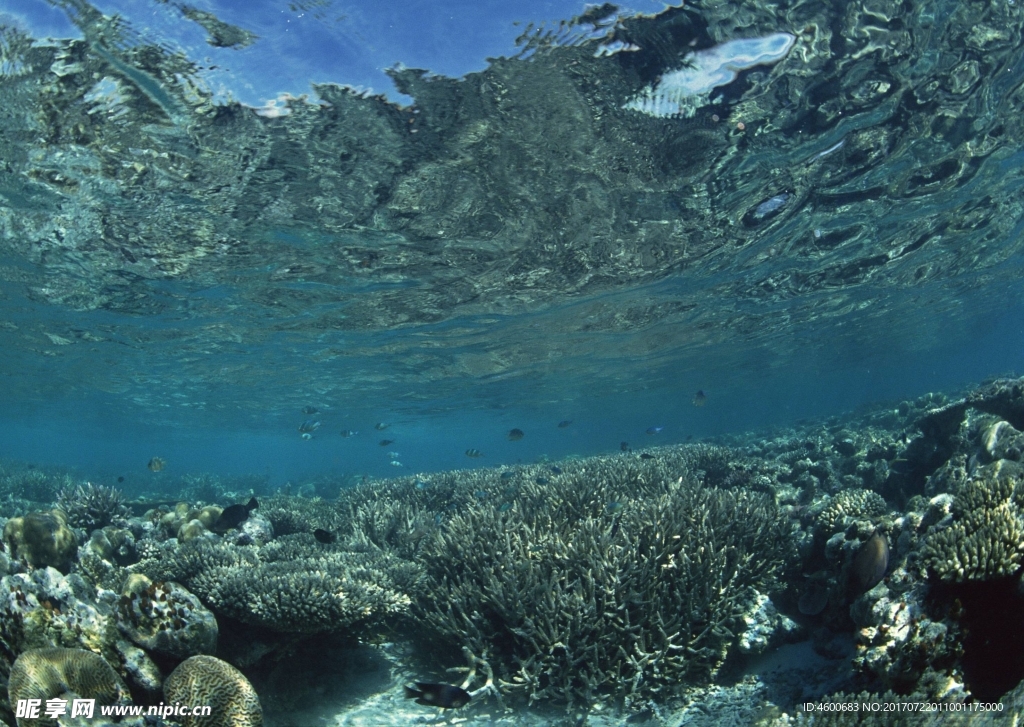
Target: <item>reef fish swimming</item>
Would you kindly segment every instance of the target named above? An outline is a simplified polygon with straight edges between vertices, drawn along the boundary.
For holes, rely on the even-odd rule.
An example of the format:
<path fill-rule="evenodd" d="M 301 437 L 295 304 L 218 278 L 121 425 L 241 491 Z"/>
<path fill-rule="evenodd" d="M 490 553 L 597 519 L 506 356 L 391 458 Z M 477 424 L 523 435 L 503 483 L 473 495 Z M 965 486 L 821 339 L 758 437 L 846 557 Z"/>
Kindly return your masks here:
<path fill-rule="evenodd" d="M 154 472 L 158 472 L 163 470 L 166 466 L 166 461 L 159 457 L 153 457 L 147 464 L 148 469 Z"/>
<path fill-rule="evenodd" d="M 525 434 L 522 430 L 517 428 L 512 428 L 509 432 L 507 436 L 510 441 L 518 441 L 524 438 Z"/>
<path fill-rule="evenodd" d="M 482 452 L 478 449 L 470 448 L 465 451 L 466 456 L 473 458 L 477 458 L 482 456 Z"/>
<path fill-rule="evenodd" d="M 707 400 L 707 396 L 703 390 L 698 390 L 694 396 L 692 400 L 692 404 L 697 407 L 701 407 L 705 405 Z"/>
<path fill-rule="evenodd" d="M 414 688 L 405 685 L 405 699 L 415 699 L 416 703 L 421 705 L 438 707 L 443 709 L 463 707 L 471 701 L 471 695 L 463 689 L 455 685 L 416 682 Z"/>
<path fill-rule="evenodd" d="M 565 428 L 569 427 L 572 423 L 572 420 L 562 420 L 557 424 L 557 428 Z"/>
<path fill-rule="evenodd" d="M 320 528 L 316 528 L 313 533 L 314 538 L 319 542 L 323 544 L 333 544 L 336 540 L 336 536 L 334 532 Z"/>
<path fill-rule="evenodd" d="M 662 426 L 653 426 L 646 429 L 645 433 L 649 435 L 654 435 L 659 433 L 665 428 Z"/>
<path fill-rule="evenodd" d="M 223 510 L 217 520 L 210 529 L 214 532 L 223 533 L 231 529 L 237 527 L 247 520 L 251 511 L 258 508 L 259 504 L 256 498 L 252 497 L 246 505 L 238 504 L 234 504 L 229 506 Z"/>
<path fill-rule="evenodd" d="M 860 548 L 854 558 L 851 571 L 851 577 L 854 585 L 859 592 L 866 592 L 882 581 L 888 568 L 889 556 L 889 544 L 885 535 L 877 530 Z"/>

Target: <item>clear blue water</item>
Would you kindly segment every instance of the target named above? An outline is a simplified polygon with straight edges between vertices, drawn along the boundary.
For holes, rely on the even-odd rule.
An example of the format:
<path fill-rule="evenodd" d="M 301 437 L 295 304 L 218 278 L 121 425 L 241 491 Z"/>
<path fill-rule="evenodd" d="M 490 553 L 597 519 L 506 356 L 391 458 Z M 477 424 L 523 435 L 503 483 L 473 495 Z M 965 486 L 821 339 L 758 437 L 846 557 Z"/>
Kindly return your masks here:
<path fill-rule="evenodd" d="M 1020 373 L 1024 341 L 1024 210 L 1021 193 L 1024 152 L 1024 5 L 1016 3 L 802 1 L 596 7 L 567 2 L 338 3 L 333 0 L 165 1 L 7 0 L 0 8 L 0 472 L 23 493 L 43 489 L 27 466 L 116 487 L 147 502 L 180 496 L 245 502 L 248 492 L 325 495 L 370 479 L 610 454 L 752 432 L 777 433 L 803 420 L 844 415 L 843 424 L 774 439 L 759 464 L 718 461 L 717 483 L 773 489 L 787 532 L 802 539 L 803 570 L 776 599 L 780 611 L 851 637 L 841 558 L 857 561 L 865 540 L 889 526 L 897 555 L 871 570 L 914 567 L 930 526 L 906 514 L 990 455 L 992 438 L 1014 427 L 973 417 L 958 436 L 914 433 L 911 419 L 937 400 L 920 401 L 879 427 L 839 434 L 861 412 Z M 361 523 L 392 518 L 402 559 L 484 515 L 505 528 L 525 507 L 502 481 L 504 503 L 470 488 L 490 474 L 444 479 L 460 496 L 408 480 L 383 494 Z M 356 550 L 367 543 L 323 540 L 356 517 L 314 500 L 276 498 L 277 520 L 291 528 L 261 553 L 284 560 L 289 542 Z M 891 512 L 844 531 L 843 555 L 816 515 L 852 479 L 884 495 Z M 174 555 L 186 535 L 210 536 L 221 548 L 251 548 L 191 524 L 203 513 L 182 509 L 133 519 L 143 551 Z M 700 448 L 602 460 L 591 469 L 622 468 L 630 488 L 669 457 L 688 477 L 722 453 Z M 629 561 L 631 507 L 621 492 L 577 521 Z M 829 612 L 799 607 L 815 576 L 834 585 Z M 901 576 L 889 596 L 921 608 L 921 569 Z M 374 693 L 402 700 L 379 650 Z M 322 552 L 306 548 L 298 576 L 317 571 Z M 249 647 L 244 610 L 225 630 Z M 37 505 L 1 492 L 6 515 Z M 222 488 L 187 486 L 199 472 L 220 476 Z M 537 468 L 521 483 L 523 491 L 552 484 Z M 322 660 L 341 670 L 353 654 L 341 648 Z M 284 678 L 267 703 L 300 687 Z M 617 607 L 633 608 L 637 594 L 622 592 Z M 368 491 L 343 492 L 342 509 Z M 553 507 L 546 490 L 530 507 Z M 352 707 L 343 695 L 322 710 Z M 990 400 L 981 410 L 1012 418 Z M 751 691 L 749 713 L 763 704 Z"/>
<path fill-rule="evenodd" d="M 1001 107 L 1002 77 L 975 95 L 974 134 L 992 138 L 971 178 L 911 196 L 906 184 L 925 185 L 929 153 L 959 165 L 972 147 L 965 131 L 913 132 L 902 128 L 895 94 L 827 120 L 815 119 L 813 102 L 782 93 L 787 71 L 805 79 L 810 64 L 790 55 L 777 68 L 766 63 L 694 103 L 697 117 L 650 121 L 635 111 L 615 111 L 638 136 L 665 134 L 664 155 L 685 158 L 688 148 L 671 145 L 690 134 L 719 150 L 705 173 L 681 172 L 669 197 L 653 182 L 601 180 L 603 191 L 635 196 L 610 216 L 636 218 L 612 246 L 637 259 L 631 272 L 559 270 L 558 263 L 588 266 L 586 245 L 562 241 L 580 221 L 566 212 L 566 230 L 507 230 L 482 245 L 479 232 L 445 242 L 468 255 L 415 258 L 402 251 L 447 238 L 382 222 L 380 215 L 416 182 L 415 174 L 377 194 L 378 212 L 325 227 L 307 209 L 268 219 L 239 219 L 206 188 L 162 188 L 158 213 L 123 179 L 113 183 L 96 167 L 100 140 L 26 145 L 12 132 L 3 201 L 6 211 L 0 364 L 5 387 L 0 450 L 6 458 L 78 467 L 87 474 L 145 479 L 144 463 L 157 453 L 172 463 L 167 473 L 259 471 L 279 484 L 323 473 L 378 476 L 608 452 L 626 440 L 634 446 L 685 441 L 762 428 L 943 389 L 1018 370 L 1021 351 L 1019 217 L 1008 202 L 973 230 L 960 224 L 966 199 L 1014 198 L 1020 155 L 993 117 Z M 418 103 L 376 72 L 399 63 L 475 85 L 490 74 L 483 57 L 517 55 L 513 19 L 550 30 L 572 10 L 557 5 L 507 6 L 356 8 L 209 5 L 205 10 L 260 37 L 244 48 L 212 48 L 205 32 L 170 5 L 55 5 L 19 0 L 0 19 L 31 37 L 102 39 L 103 16 L 121 15 L 106 53 L 122 53 L 106 78 L 116 92 L 103 129 L 134 128 L 132 94 L 168 105 L 151 70 L 127 71 L 131 49 L 155 42 L 167 58 L 194 61 L 192 81 L 216 108 L 232 99 L 257 108 L 281 91 L 300 96 L 314 81 L 374 86 L 406 108 L 375 98 L 365 106 L 438 116 L 438 98 Z M 247 240 L 247 254 L 208 267 L 179 250 L 157 268 L 100 254 L 123 232 L 100 232 L 95 220 L 114 213 L 131 230 L 139 258 L 164 244 L 160 225 L 188 224 L 193 211 L 228 246 Z M 645 225 L 685 221 L 697 190 L 709 190 L 723 237 L 692 254 L 684 237 L 644 253 Z M 203 155 L 197 129 L 180 120 L 122 155 L 125 165 L 165 152 Z M 553 61 L 571 72 L 612 30 L 583 25 L 541 53 L 585 47 L 580 58 Z M 774 92 L 780 106 L 743 131 L 707 119 L 707 111 L 739 117 Z M 391 256 L 369 276 L 335 252 L 346 245 Z M 323 425 L 308 442 L 296 431 L 311 404 Z M 76 179 L 80 192 L 37 180 L 46 168 Z M 892 261 L 864 276 L 844 272 L 879 254 Z M 7 87 L 26 80 L 10 46 Z M 658 79 L 653 57 L 630 79 Z M 454 198 L 433 209 L 442 217 L 462 214 Z M 503 282 L 502 255 L 516 257 L 516 270 Z M 808 36 L 791 53 L 821 53 Z M 1003 73 L 1015 73 L 1017 50 L 1006 54 Z M 707 407 L 689 403 L 697 389 L 708 393 Z M 528 433 L 520 442 L 505 439 L 512 426 Z M 693 45 L 710 42 L 694 21 Z M 503 62 L 535 69 L 537 57 Z M 557 253 L 531 261 L 531 246 Z M 947 117 L 918 110 L 919 123 Z M 528 220 L 534 199 L 514 211 Z M 264 125 L 298 124 L 294 114 Z M 656 438 L 643 434 L 653 424 L 666 427 Z M 444 296 L 463 283 L 477 291 Z M 525 109 L 528 85 L 511 111 Z M 541 87 L 537 102 L 558 105 Z M 686 51 L 657 51 L 677 61 Z M 485 453 L 470 461 L 467 447 Z"/>

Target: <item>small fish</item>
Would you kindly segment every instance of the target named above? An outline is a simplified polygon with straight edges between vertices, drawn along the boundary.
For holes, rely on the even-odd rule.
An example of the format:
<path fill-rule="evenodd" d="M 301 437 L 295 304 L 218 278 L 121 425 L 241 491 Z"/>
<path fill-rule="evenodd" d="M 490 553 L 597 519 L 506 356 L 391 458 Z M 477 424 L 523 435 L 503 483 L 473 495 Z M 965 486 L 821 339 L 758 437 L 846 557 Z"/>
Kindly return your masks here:
<path fill-rule="evenodd" d="M 470 448 L 465 451 L 466 456 L 473 458 L 477 458 L 482 456 L 482 452 L 478 449 Z"/>
<path fill-rule="evenodd" d="M 392 460 L 389 464 L 392 466 L 397 467 L 401 467 L 405 466 L 399 461 L 397 460 Z"/>
<path fill-rule="evenodd" d="M 305 420 L 298 428 L 299 433 L 310 433 L 319 429 L 321 425 L 321 421 Z"/>
<path fill-rule="evenodd" d="M 314 438 L 312 434 L 308 432 L 305 432 L 300 435 L 302 439 L 308 441 L 313 439 Z"/>
<path fill-rule="evenodd" d="M 504 481 L 511 480 L 515 475 L 514 471 L 509 470 L 501 472 L 500 479 Z"/>
<path fill-rule="evenodd" d="M 123 483 L 125 478 L 123 477 L 125 476 L 120 476 L 117 478 L 117 482 L 119 483 Z"/>
<path fill-rule="evenodd" d="M 421 480 L 417 479 L 415 482 L 415 486 L 416 488 L 421 490 L 426 488 L 427 487 L 427 483 Z"/>
<path fill-rule="evenodd" d="M 648 435 L 654 435 L 659 433 L 665 428 L 662 426 L 653 426 L 646 429 L 645 432 Z"/>
<path fill-rule="evenodd" d="M 553 465 L 548 469 L 554 474 L 559 475 L 563 473 L 563 471 L 560 467 Z"/>
<path fill-rule="evenodd" d="M 522 430 L 517 428 L 512 428 L 509 432 L 507 436 L 510 441 L 518 441 L 522 439 L 526 435 Z"/>
<path fill-rule="evenodd" d="M 319 542 L 323 544 L 333 544 L 336 540 L 336 533 L 320 528 L 316 528 L 313 533 L 314 538 Z"/>
<path fill-rule="evenodd" d="M 621 513 L 615 519 L 612 526 L 610 533 L 610 538 L 614 539 L 618 532 L 621 520 Z"/>
<path fill-rule="evenodd" d="M 620 512 L 624 507 L 624 503 L 617 501 L 610 501 L 606 506 L 606 511 L 610 514 L 614 514 Z"/>
<path fill-rule="evenodd" d="M 506 512 L 512 508 L 512 503 L 508 502 L 504 502 L 499 506 L 498 511 L 501 512 Z"/>
<path fill-rule="evenodd" d="M 573 420 L 562 420 L 557 424 L 557 428 L 565 428 L 569 427 L 572 423 Z"/>
<path fill-rule="evenodd" d="M 392 451 L 387 453 L 389 458 L 393 459 L 397 459 L 401 456 L 400 453 Z"/>
<path fill-rule="evenodd" d="M 694 396 L 692 400 L 693 406 L 697 407 L 701 407 L 705 405 L 707 400 L 707 396 L 703 390 L 698 390 Z"/>
<path fill-rule="evenodd" d="M 913 468 L 909 460 L 905 458 L 895 458 L 889 462 L 889 469 L 898 474 L 903 475 L 911 472 Z"/>
<path fill-rule="evenodd" d="M 647 460 L 655 458 L 654 457 L 654 455 L 652 455 L 646 452 L 644 452 L 639 455 L 641 459 Z"/>
<path fill-rule="evenodd" d="M 354 436 L 358 434 L 358 431 L 352 430 L 344 430 L 339 433 L 342 437 L 346 438 Z"/>
<path fill-rule="evenodd" d="M 384 439 L 379 441 L 379 445 L 383 447 L 383 446 L 387 446 L 393 443 L 394 443 L 395 440 L 389 439 Z"/>
<path fill-rule="evenodd" d="M 153 472 L 159 472 L 163 470 L 166 466 L 166 461 L 159 457 L 153 457 L 147 464 L 148 469 Z"/>
<path fill-rule="evenodd" d="M 547 478 L 542 476 L 538 476 L 535 480 L 536 484 L 541 485 L 545 485 L 549 484 L 550 480 Z"/>
<path fill-rule="evenodd" d="M 381 431 L 385 430 L 391 426 L 389 423 L 379 422 L 375 424 L 375 429 L 379 431 Z"/>
<path fill-rule="evenodd" d="M 470 702 L 471 698 L 470 694 L 458 686 L 443 684 L 415 682 L 415 689 L 409 686 L 404 686 L 405 699 L 415 699 L 416 703 L 421 705 L 438 707 L 443 709 L 463 707 Z"/>
<path fill-rule="evenodd" d="M 256 498 L 252 497 L 246 505 L 238 504 L 234 504 L 229 506 L 223 510 L 217 520 L 210 529 L 214 532 L 223 533 L 231 529 L 237 527 L 247 520 L 251 511 L 259 508 L 259 504 Z"/>
<path fill-rule="evenodd" d="M 304 415 L 313 415 L 319 413 L 319 409 L 317 407 L 310 405 L 306 405 L 308 406 L 303 407 L 301 411 Z"/>
<path fill-rule="evenodd" d="M 488 492 L 483 490 L 479 490 L 474 492 L 474 496 L 479 499 L 484 499 L 488 496 Z"/>
<path fill-rule="evenodd" d="M 626 441 L 622 441 L 620 444 L 620 450 L 624 452 L 629 452 L 630 450 L 631 452 L 629 443 Z"/>

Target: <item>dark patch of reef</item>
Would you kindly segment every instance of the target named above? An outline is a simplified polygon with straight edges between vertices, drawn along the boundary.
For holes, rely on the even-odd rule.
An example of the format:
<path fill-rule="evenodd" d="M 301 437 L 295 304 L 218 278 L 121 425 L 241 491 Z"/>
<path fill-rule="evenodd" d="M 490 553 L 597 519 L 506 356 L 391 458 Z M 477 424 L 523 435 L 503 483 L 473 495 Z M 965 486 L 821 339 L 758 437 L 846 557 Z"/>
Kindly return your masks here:
<path fill-rule="evenodd" d="M 1018 714 L 1010 701 L 1024 675 L 1024 463 L 1024 390 L 1019 380 L 997 380 L 954 400 L 937 395 L 762 436 L 675 446 L 560 462 L 412 476 L 342 487 L 334 499 L 286 494 L 265 496 L 244 522 L 222 534 L 214 532 L 224 506 L 249 496 L 212 476 L 190 479 L 200 499 L 141 508 L 115 489 L 16 466 L 0 471 L 6 519 L 0 569 L 0 680 L 7 682 L 20 655 L 54 659 L 54 648 L 82 650 L 107 663 L 135 702 L 152 704 L 168 693 L 168 676 L 189 662 L 221 674 L 234 691 L 215 698 L 261 720 L 260 702 L 239 668 L 262 684 L 295 654 L 308 654 L 318 640 L 335 646 L 405 644 L 405 668 L 439 672 L 460 667 L 469 673 L 464 687 L 509 707 L 541 702 L 561 706 L 576 716 L 613 706 L 633 715 L 658 714 L 688 690 L 718 685 L 782 643 L 808 639 L 820 656 L 849 669 L 838 694 L 802 694 L 813 701 L 921 701 L 964 706 L 1004 699 L 1005 710 L 978 718 L 996 726 Z M 794 713 L 795 698 L 758 711 L 758 724 L 850 725 L 850 715 Z M 877 724 L 930 724 L 930 715 L 873 716 Z M 178 689 L 207 688 L 202 678 L 174 681 Z"/>

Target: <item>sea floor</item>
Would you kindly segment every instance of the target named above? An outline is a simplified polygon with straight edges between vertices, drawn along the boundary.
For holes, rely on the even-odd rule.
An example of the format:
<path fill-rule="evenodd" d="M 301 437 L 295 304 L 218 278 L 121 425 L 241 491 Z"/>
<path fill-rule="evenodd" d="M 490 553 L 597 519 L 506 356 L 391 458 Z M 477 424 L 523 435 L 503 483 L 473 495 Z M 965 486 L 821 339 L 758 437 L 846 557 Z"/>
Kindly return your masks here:
<path fill-rule="evenodd" d="M 307 672 L 289 661 L 263 678 L 252 679 L 263 701 L 266 727 L 398 727 L 404 725 L 464 725 L 468 727 L 491 725 L 513 725 L 525 727 L 582 724 L 580 714 L 568 714 L 557 708 L 529 707 L 513 708 L 486 697 L 463 710 L 439 710 L 422 706 L 404 698 L 402 686 L 423 677 L 405 664 L 406 650 L 395 644 L 361 646 L 341 651 L 336 659 L 317 660 L 318 668 Z M 729 665 L 720 683 L 691 689 L 662 707 L 643 714 L 618 714 L 609 709 L 598 709 L 587 715 L 586 724 L 595 727 L 617 727 L 627 725 L 672 725 L 676 727 L 741 727 L 784 712 L 793 713 L 798 703 L 840 690 L 852 676 L 849 658 L 853 651 L 852 640 L 829 659 L 817 653 L 809 639 L 779 647 L 742 664 Z M 322 668 L 333 663 L 337 669 Z"/>

